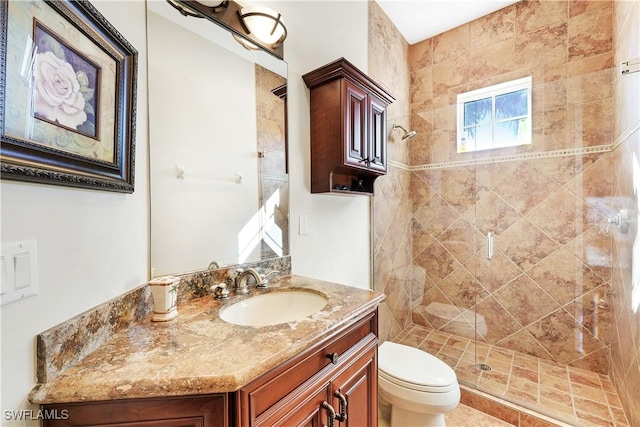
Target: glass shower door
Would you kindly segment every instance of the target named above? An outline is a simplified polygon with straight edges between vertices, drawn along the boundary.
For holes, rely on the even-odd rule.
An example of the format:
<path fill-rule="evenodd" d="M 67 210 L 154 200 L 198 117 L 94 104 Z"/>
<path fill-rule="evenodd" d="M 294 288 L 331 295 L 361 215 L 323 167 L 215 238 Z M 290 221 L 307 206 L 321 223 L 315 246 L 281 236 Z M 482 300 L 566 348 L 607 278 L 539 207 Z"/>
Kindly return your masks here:
<path fill-rule="evenodd" d="M 476 299 L 476 389 L 570 423 L 576 423 L 569 378 L 580 370 L 585 379 L 606 369 L 608 361 L 608 328 L 610 312 L 606 303 L 610 273 L 611 236 L 606 233 L 606 223 L 610 205 L 611 160 L 609 153 L 589 154 L 577 149 L 575 153 L 535 156 L 524 152 L 506 159 L 495 154 L 476 166 L 478 191 L 475 210 L 479 249 L 475 259 Z"/>

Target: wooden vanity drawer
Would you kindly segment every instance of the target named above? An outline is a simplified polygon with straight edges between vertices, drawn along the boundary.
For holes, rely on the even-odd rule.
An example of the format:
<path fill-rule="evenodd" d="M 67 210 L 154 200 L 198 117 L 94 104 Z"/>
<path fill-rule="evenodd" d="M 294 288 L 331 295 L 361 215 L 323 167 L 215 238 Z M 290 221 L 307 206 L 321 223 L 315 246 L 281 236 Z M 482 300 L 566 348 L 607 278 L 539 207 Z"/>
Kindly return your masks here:
<path fill-rule="evenodd" d="M 310 380 L 314 382 L 323 382 L 336 369 L 353 354 L 377 341 L 377 311 L 371 311 L 364 314 L 353 323 L 299 354 L 284 364 L 264 375 L 238 392 L 238 417 L 241 426 L 250 426 L 255 425 L 255 420 L 292 392 Z"/>
<path fill-rule="evenodd" d="M 43 410 L 50 414 L 55 414 L 56 419 L 46 419 L 42 422 L 43 427 L 70 427 L 75 426 L 114 427 L 118 426 L 129 427 L 225 427 L 230 425 L 228 417 L 228 394 L 222 394 L 176 397 L 153 398 L 58 404 L 43 405 Z"/>

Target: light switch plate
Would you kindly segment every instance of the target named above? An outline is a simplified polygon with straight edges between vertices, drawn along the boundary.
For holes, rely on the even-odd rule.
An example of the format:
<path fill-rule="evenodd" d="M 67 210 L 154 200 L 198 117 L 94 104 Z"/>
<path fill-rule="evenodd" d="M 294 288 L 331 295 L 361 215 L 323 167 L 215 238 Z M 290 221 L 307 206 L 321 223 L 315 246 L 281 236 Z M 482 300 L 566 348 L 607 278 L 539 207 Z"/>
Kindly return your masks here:
<path fill-rule="evenodd" d="M 8 283 L 9 283 L 7 274 L 7 268 L 5 264 L 7 260 L 6 259 L 3 253 L 1 256 L 0 254 L 0 295 L 4 295 L 8 290 L 9 288 Z"/>
<path fill-rule="evenodd" d="M 309 224 L 308 217 L 305 215 L 300 215 L 299 218 L 299 235 L 307 235 L 309 231 Z"/>
<path fill-rule="evenodd" d="M 26 241 L 2 244 L 2 251 L 0 259 L 0 280 L 2 280 L 0 298 L 0 305 L 4 305 L 30 296 L 37 295 L 38 288 L 36 243 L 35 239 Z"/>

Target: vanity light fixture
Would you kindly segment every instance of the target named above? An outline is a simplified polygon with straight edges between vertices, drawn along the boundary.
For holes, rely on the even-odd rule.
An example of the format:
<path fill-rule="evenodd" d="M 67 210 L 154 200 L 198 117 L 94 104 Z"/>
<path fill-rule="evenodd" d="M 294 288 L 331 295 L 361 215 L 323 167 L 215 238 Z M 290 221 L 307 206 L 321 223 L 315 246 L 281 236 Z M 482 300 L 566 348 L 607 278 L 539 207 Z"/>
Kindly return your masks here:
<path fill-rule="evenodd" d="M 280 13 L 276 12 L 269 8 L 257 5 L 243 7 L 238 13 L 241 21 L 246 32 L 252 35 L 263 43 L 272 47 L 276 47 L 281 45 L 287 37 L 287 31 Z"/>
<path fill-rule="evenodd" d="M 235 40 L 248 50 L 263 50 L 283 60 L 283 50 L 282 45 L 287 36 L 287 31 L 280 13 L 276 12 L 269 8 L 259 5 L 243 6 L 232 0 L 165 0 L 184 16 L 204 18 L 230 31 Z"/>
<path fill-rule="evenodd" d="M 230 0 L 196 0 L 197 2 L 206 6 L 213 9 L 214 12 L 220 12 L 224 10 L 228 7 L 229 1 Z"/>
<path fill-rule="evenodd" d="M 227 8 L 229 4 L 229 0 L 202 0 L 198 1 L 196 0 L 195 2 L 207 7 L 214 13 L 219 13 L 223 11 Z M 200 18 L 205 18 L 202 13 L 194 10 L 190 8 L 185 4 L 180 2 L 176 2 L 172 0 L 167 0 L 168 3 L 177 10 L 184 16 L 188 16 Z"/>

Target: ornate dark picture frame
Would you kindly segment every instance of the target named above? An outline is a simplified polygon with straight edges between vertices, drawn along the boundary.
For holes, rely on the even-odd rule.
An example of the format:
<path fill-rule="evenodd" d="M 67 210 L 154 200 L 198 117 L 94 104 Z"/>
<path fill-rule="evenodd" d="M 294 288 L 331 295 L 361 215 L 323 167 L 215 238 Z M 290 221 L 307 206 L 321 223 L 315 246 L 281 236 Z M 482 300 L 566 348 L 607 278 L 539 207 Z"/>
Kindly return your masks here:
<path fill-rule="evenodd" d="M 2 179 L 129 193 L 134 192 L 137 74 L 137 50 L 86 0 L 44 0 L 32 2 L 6 0 L 0 1 L 0 169 Z"/>

